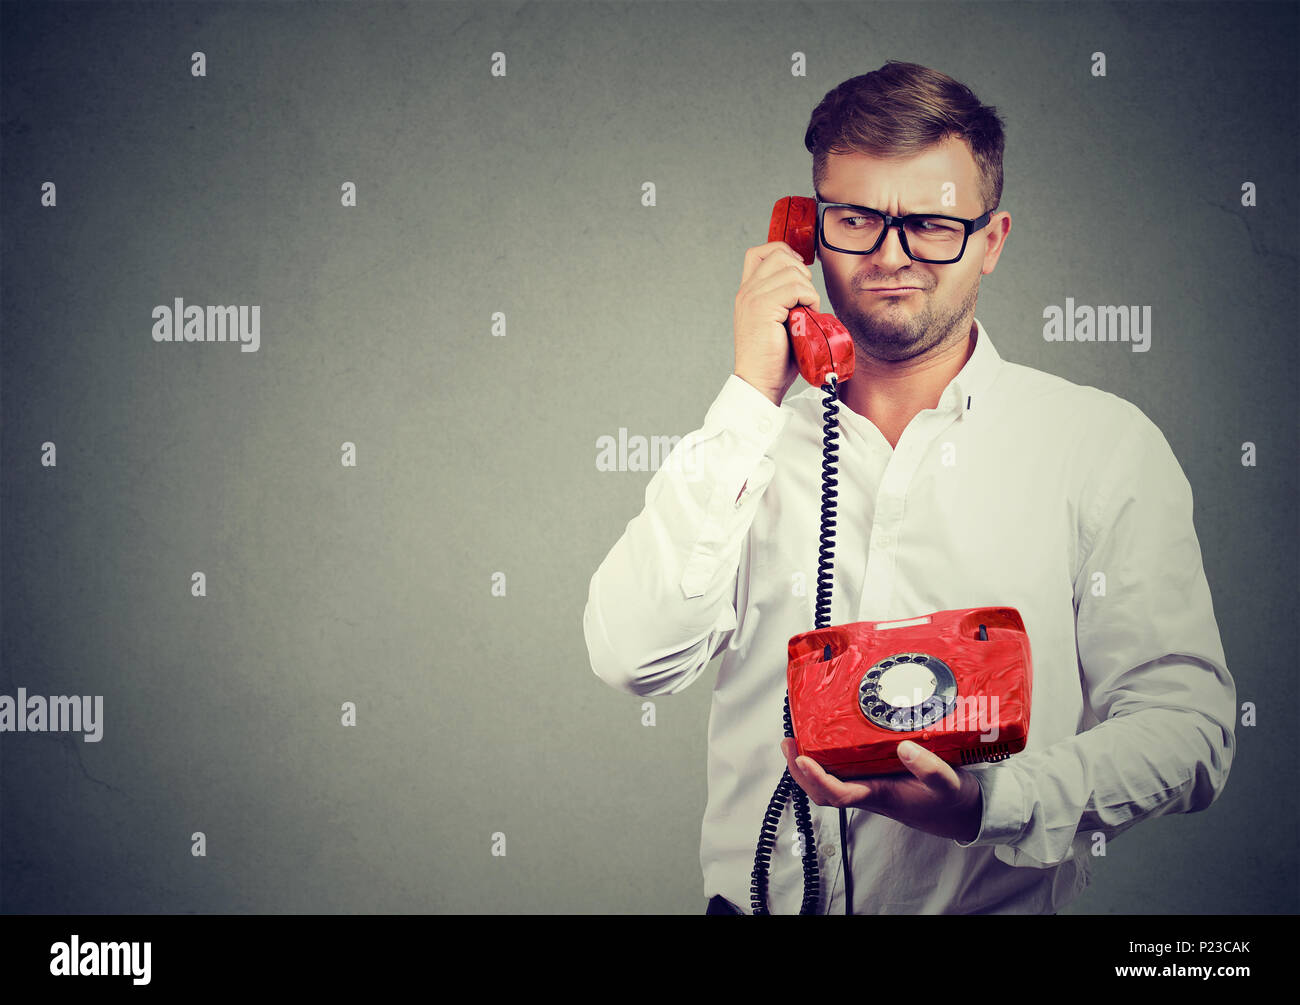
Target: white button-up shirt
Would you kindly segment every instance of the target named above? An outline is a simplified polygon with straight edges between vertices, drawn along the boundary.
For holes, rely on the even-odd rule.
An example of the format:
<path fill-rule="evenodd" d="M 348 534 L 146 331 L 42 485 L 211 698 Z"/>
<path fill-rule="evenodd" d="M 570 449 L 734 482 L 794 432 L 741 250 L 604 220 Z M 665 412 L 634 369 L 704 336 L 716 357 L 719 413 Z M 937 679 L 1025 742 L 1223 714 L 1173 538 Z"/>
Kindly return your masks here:
<path fill-rule="evenodd" d="M 1150 815 L 1203 810 L 1216 799 L 1228 776 L 1234 744 L 1235 690 L 1224 656 L 1194 528 L 1191 489 L 1163 434 L 1136 406 L 1112 394 L 1001 359 L 978 319 L 976 348 L 933 408 L 914 415 L 894 449 L 870 420 L 841 404 L 831 624 L 900 620 L 958 607 L 1011 606 L 1020 611 L 1031 642 L 1033 699 L 1027 747 L 1004 762 L 971 766 L 984 797 L 981 830 L 969 844 L 937 837 L 870 812 L 848 810 L 855 913 L 1054 913 L 1083 891 L 1101 843 Z M 689 686 L 721 651 L 708 732 L 708 796 L 700 843 L 705 895 L 719 894 L 749 913 L 751 872 L 764 811 L 786 765 L 780 748 L 789 638 L 813 628 L 822 478 L 823 394 L 810 387 L 777 406 L 739 377 L 730 375 L 699 429 L 684 436 L 647 486 L 644 505 L 592 577 L 583 623 L 593 671 L 608 684 L 641 697 L 675 693 Z M 773 914 L 798 913 L 804 880 L 792 808 L 787 802 L 772 860 L 768 904 Z M 838 810 L 809 802 L 821 867 L 822 913 L 845 913 Z"/>

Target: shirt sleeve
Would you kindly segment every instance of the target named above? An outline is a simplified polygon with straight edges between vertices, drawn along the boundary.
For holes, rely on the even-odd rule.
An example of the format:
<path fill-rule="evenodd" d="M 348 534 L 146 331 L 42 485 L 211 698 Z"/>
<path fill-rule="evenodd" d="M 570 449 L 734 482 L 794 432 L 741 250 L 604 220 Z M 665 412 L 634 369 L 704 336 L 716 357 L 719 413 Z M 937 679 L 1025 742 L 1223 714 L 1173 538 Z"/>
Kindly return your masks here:
<path fill-rule="evenodd" d="M 742 548 L 763 493 L 776 471 L 769 453 L 792 414 L 733 373 L 709 409 L 703 427 L 684 436 L 648 482 L 643 510 L 632 519 L 591 579 L 582 625 L 594 673 L 614 688 L 643 696 L 677 693 L 693 683 L 737 627 L 736 590 Z"/>
<path fill-rule="evenodd" d="M 1216 800 L 1227 779 L 1234 749 L 1235 685 L 1227 669 L 1193 523 L 1191 488 L 1163 434 L 1133 405 L 1117 446 L 1097 463 L 1107 473 L 1081 526 L 1079 550 L 1085 557 L 1074 583 L 1077 651 L 1085 701 L 1097 724 L 1072 738 L 998 763 L 970 766 L 980 782 L 984 803 L 981 829 L 975 839 L 958 846 L 993 845 L 998 859 L 1015 866 L 1047 867 L 1069 859 L 1075 839 L 1090 840 L 1095 833 L 1114 836 L 1149 816 L 1203 810 Z"/>

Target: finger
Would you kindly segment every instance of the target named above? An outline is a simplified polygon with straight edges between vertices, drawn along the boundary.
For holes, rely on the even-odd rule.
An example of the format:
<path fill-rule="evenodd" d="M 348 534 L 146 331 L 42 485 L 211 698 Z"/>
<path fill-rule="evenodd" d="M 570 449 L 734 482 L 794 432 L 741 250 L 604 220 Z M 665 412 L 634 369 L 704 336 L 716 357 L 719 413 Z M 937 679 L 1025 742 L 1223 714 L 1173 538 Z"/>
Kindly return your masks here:
<path fill-rule="evenodd" d="M 811 276 L 799 255 L 795 253 L 789 244 L 783 241 L 775 241 L 748 249 L 745 255 L 742 270 L 742 285 L 758 272 L 763 272 L 790 263 L 796 264 Z"/>
<path fill-rule="evenodd" d="M 933 790 L 948 793 L 954 793 L 960 790 L 960 780 L 952 767 L 935 753 L 912 741 L 903 741 L 898 745 L 897 753 L 905 768 L 917 779 Z"/>
<path fill-rule="evenodd" d="M 806 756 L 798 756 L 794 740 L 788 739 L 781 743 L 792 778 L 818 805 L 831 806 L 861 806 L 869 800 L 875 792 L 872 786 L 858 782 L 846 782 L 830 774 L 816 761 Z"/>
<path fill-rule="evenodd" d="M 831 797 L 815 774 L 808 768 L 815 767 L 821 769 L 809 757 L 797 757 L 797 747 L 794 740 L 787 738 L 781 742 L 781 748 L 786 760 L 788 769 L 793 779 L 807 795 L 820 805 L 828 805 Z"/>
<path fill-rule="evenodd" d="M 800 303 L 816 307 L 820 305 L 820 298 L 815 286 L 805 277 L 793 274 L 787 269 L 756 281 L 749 295 L 754 297 L 778 293 L 783 294 L 783 306 L 790 307 Z"/>

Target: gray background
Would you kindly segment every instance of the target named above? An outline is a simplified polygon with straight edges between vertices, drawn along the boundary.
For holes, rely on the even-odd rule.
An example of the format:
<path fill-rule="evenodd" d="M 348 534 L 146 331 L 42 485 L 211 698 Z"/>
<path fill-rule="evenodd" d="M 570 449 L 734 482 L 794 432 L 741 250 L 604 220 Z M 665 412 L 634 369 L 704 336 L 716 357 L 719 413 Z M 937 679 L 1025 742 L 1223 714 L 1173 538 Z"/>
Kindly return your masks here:
<path fill-rule="evenodd" d="M 773 199 L 812 190 L 802 130 L 826 90 L 891 58 L 930 64 L 966 83 L 1008 121 L 1003 204 L 1015 223 L 997 271 L 984 279 L 978 313 L 1003 357 L 1111 391 L 1139 405 L 1164 430 L 1192 485 L 1204 561 L 1239 698 L 1259 704 L 1222 798 L 1205 813 L 1151 820 L 1115 840 L 1074 913 L 1296 911 L 1296 11 L 1292 4 L 185 4 L 3 5 L 3 22 L 3 693 L 104 694 L 105 736 L 97 745 L 68 734 L 0 734 L 0 909 L 9 912 L 687 912 L 704 910 L 698 854 L 711 671 L 684 694 L 656 700 L 657 726 L 641 726 L 641 699 L 610 690 L 591 673 L 580 624 L 590 575 L 642 504 L 649 472 L 597 472 L 596 436 L 683 434 L 697 427 L 732 366 L 731 311 L 745 249 L 763 242 Z M 150 309 L 178 296 L 193 304 L 262 304 L 261 348 L 152 342 Z M 1076 303 L 1153 305 L 1153 348 L 1044 343 L 1042 308 Z M 342 182 L 358 183 L 359 207 L 339 207 Z M 208 574 L 208 597 L 189 596 L 194 569 Z M 1239 206 L 1243 181 L 1258 185 L 1258 208 Z M 190 77 L 192 51 L 207 53 L 208 77 Z M 1108 77 L 1089 75 L 1092 51 L 1107 53 Z M 38 204 L 45 180 L 58 184 L 58 208 Z M 358 467 L 340 467 L 342 442 L 358 444 Z M 808 77 L 790 75 L 791 51 L 807 53 Z M 1241 467 L 1242 441 L 1257 443 L 1258 467 Z M 506 52 L 508 77 L 488 74 L 493 51 Z M 190 856 L 191 832 L 207 834 L 207 858 Z M 355 729 L 338 724 L 346 700 L 360 707 Z M 58 467 L 39 465 L 44 441 L 58 444 Z M 506 312 L 508 336 L 490 337 L 492 312 Z M 507 597 L 490 595 L 492 572 L 508 575 Z M 658 206 L 639 204 L 645 180 L 657 184 Z M 506 857 L 489 854 L 495 831 L 508 838 Z"/>

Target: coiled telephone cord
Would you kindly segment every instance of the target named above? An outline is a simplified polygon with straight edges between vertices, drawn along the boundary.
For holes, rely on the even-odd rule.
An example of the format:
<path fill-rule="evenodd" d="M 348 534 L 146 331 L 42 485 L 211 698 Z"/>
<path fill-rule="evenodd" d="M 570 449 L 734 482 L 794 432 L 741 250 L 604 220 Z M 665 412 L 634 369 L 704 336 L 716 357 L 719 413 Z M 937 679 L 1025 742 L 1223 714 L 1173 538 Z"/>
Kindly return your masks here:
<path fill-rule="evenodd" d="M 754 915 L 767 915 L 768 872 L 775 845 L 778 824 L 787 800 L 792 800 L 796 824 L 803 841 L 804 892 L 800 914 L 816 914 L 820 899 L 820 878 L 807 795 L 794 781 L 787 767 L 773 794 L 763 820 L 751 878 L 751 906 Z M 828 627 L 830 623 L 833 554 L 836 522 L 838 445 L 838 377 L 830 373 L 821 388 L 824 394 L 824 420 L 821 511 L 814 628 Z M 852 914 L 852 881 L 848 859 L 846 810 L 839 811 L 846 898 L 846 914 Z M 783 712 L 784 736 L 793 738 L 788 689 Z M 829 661 L 831 653 L 828 645 L 823 657 Z"/>

